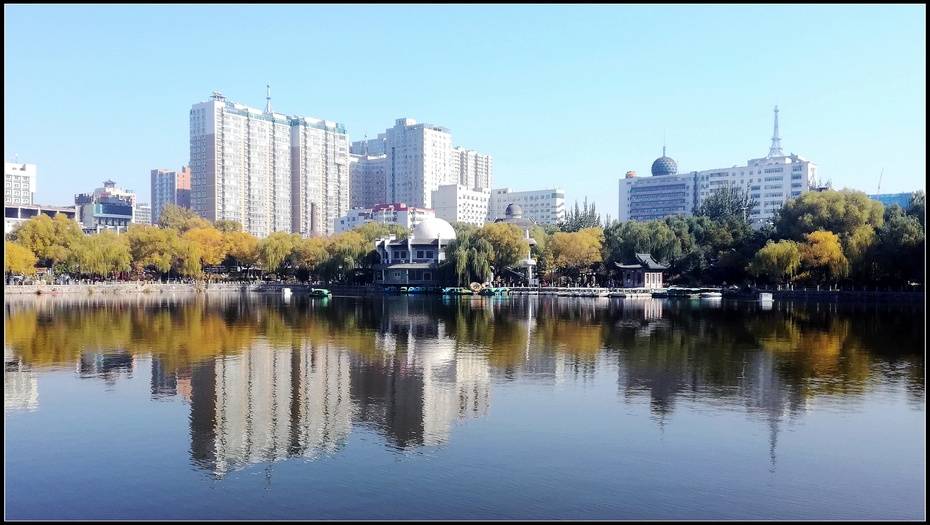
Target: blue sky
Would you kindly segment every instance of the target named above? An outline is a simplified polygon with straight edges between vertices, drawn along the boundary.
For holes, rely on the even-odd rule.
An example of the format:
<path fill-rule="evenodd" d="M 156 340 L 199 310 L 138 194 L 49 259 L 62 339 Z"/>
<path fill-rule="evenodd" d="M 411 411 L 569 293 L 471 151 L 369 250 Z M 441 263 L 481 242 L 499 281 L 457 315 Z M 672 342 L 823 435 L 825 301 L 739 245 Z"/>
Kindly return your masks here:
<path fill-rule="evenodd" d="M 629 169 L 646 175 L 666 136 L 668 151 L 683 172 L 735 165 L 767 153 L 771 138 L 773 105 L 779 105 L 783 148 L 811 159 L 834 185 L 874 192 L 883 168 L 882 193 L 925 189 L 926 143 L 926 6 L 489 6 L 8 6 L 4 7 L 4 158 L 39 164 L 37 202 L 69 205 L 75 193 L 92 190 L 108 177 L 149 199 L 149 171 L 155 167 L 177 168 L 189 161 L 188 109 L 219 89 L 232 100 L 262 108 L 265 82 L 271 82 L 275 110 L 344 122 L 352 140 L 375 136 L 402 116 L 451 128 L 454 143 L 494 155 L 494 184 L 519 190 L 558 186 L 565 189 L 569 203 L 589 196 L 603 213 L 617 216 L 617 181 Z"/>

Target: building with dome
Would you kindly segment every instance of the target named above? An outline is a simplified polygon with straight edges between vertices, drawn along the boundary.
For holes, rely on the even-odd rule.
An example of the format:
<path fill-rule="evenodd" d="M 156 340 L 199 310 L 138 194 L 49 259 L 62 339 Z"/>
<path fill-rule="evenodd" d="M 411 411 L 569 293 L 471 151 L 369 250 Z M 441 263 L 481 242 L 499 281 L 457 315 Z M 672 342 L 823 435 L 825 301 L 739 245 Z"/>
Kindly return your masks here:
<path fill-rule="evenodd" d="M 536 260 L 532 257 L 532 247 L 537 245 L 536 241 L 531 236 L 530 231 L 535 224 L 532 220 L 523 217 L 523 211 L 521 205 L 514 203 L 509 203 L 505 210 L 505 216 L 501 218 L 497 218 L 494 222 L 512 224 L 518 226 L 522 231 L 529 247 L 525 257 L 512 267 L 507 269 L 511 275 L 507 276 L 501 276 L 508 280 L 513 277 L 519 280 L 520 284 L 525 284 L 529 286 L 534 286 L 538 285 L 538 279 L 534 274 L 534 269 L 537 264 Z"/>
<path fill-rule="evenodd" d="M 448 222 L 440 218 L 432 217 L 424 220 L 414 227 L 407 239 L 397 239 L 394 235 L 375 240 L 375 248 L 382 262 L 375 266 L 374 283 L 388 286 L 439 286 L 443 284 L 437 267 L 445 260 L 444 248 L 452 241 L 456 239 L 456 232 Z"/>
<path fill-rule="evenodd" d="M 817 187 L 816 164 L 796 154 L 786 155 L 782 150 L 778 127 L 778 110 L 777 105 L 774 109 L 774 130 L 770 149 L 767 156 L 748 160 L 746 165 L 690 172 L 678 174 L 677 162 L 666 155 L 664 146 L 662 155 L 652 163 L 652 177 L 637 177 L 629 171 L 619 182 L 619 220 L 651 220 L 672 215 L 691 215 L 703 201 L 720 188 L 731 186 L 746 192 L 756 202 L 748 211 L 748 218 L 753 226 L 758 227 L 771 220 L 785 202 Z"/>

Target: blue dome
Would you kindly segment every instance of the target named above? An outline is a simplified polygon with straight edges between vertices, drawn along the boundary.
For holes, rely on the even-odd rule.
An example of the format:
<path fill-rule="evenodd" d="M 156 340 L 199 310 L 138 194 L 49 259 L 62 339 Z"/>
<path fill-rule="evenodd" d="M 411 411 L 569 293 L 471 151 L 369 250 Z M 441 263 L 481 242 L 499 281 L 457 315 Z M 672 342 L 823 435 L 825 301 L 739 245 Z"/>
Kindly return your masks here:
<path fill-rule="evenodd" d="M 672 175 L 677 174 L 677 164 L 675 160 L 669 157 L 662 155 L 664 156 L 658 158 L 653 162 L 651 170 L 653 176 Z"/>

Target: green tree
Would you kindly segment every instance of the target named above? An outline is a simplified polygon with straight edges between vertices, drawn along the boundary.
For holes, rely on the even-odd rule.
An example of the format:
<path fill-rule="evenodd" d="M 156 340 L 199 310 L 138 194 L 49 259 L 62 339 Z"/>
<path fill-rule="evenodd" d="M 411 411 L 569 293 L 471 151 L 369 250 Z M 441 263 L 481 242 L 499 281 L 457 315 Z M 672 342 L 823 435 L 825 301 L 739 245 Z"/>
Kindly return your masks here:
<path fill-rule="evenodd" d="M 172 229 L 183 233 L 194 228 L 207 228 L 211 227 L 210 223 L 189 209 L 172 204 L 168 204 L 163 208 L 162 213 L 159 219 L 159 225 L 164 228 Z"/>
<path fill-rule="evenodd" d="M 242 232 L 242 227 L 240 223 L 236 221 L 228 220 L 218 220 L 214 222 L 214 227 L 219 231 L 223 233 Z"/>
<path fill-rule="evenodd" d="M 836 191 L 830 190 L 821 192 L 811 191 L 786 202 L 776 215 L 775 224 L 776 232 L 779 237 L 800 241 L 804 240 L 806 234 L 821 230 L 833 232 L 841 238 L 846 238 L 863 225 L 878 227 L 883 223 L 883 207 L 881 203 L 871 199 L 864 192 L 849 190 Z"/>
<path fill-rule="evenodd" d="M 5 241 L 4 246 L 4 274 L 15 274 L 29 276 L 35 275 L 36 271 L 35 267 L 37 259 L 31 251 L 17 243 L 9 241 Z"/>
<path fill-rule="evenodd" d="M 756 252 L 748 268 L 749 273 L 758 278 L 775 283 L 784 283 L 790 281 L 801 265 L 801 253 L 797 243 L 789 240 L 783 240 L 776 242 L 770 240 L 763 248 Z"/>
<path fill-rule="evenodd" d="M 177 249 L 178 236 L 176 231 L 163 229 L 156 226 L 142 225 L 132 225 L 125 235 L 127 241 L 132 263 L 132 267 L 135 272 L 141 273 L 147 270 L 156 272 L 160 275 L 166 274 L 171 270 Z"/>
<path fill-rule="evenodd" d="M 919 190 L 913 194 L 909 205 L 906 211 L 907 216 L 912 216 L 918 219 L 922 227 L 925 228 L 925 220 L 926 216 L 925 203 L 925 194 L 923 191 Z"/>
<path fill-rule="evenodd" d="M 485 224 L 472 235 L 477 240 L 485 240 L 493 249 L 490 260 L 494 273 L 498 275 L 502 273 L 504 269 L 515 265 L 529 255 L 529 245 L 521 228 L 513 224 L 501 222 Z"/>
<path fill-rule="evenodd" d="M 267 271 L 281 274 L 283 271 L 283 265 L 292 253 L 300 237 L 299 235 L 282 232 L 275 232 L 258 242 L 258 258 L 263 268 Z"/>
<path fill-rule="evenodd" d="M 123 272 L 128 272 L 131 268 L 131 253 L 127 235 L 120 235 L 108 230 L 99 233 L 82 237 L 79 241 L 72 246 L 69 256 L 69 264 L 81 274 L 107 278 Z"/>
<path fill-rule="evenodd" d="M 705 216 L 715 221 L 734 220 L 748 222 L 750 210 L 758 203 L 751 196 L 748 190 L 743 190 L 738 186 L 728 184 L 715 190 L 707 197 L 702 202 L 695 214 L 699 216 Z"/>
<path fill-rule="evenodd" d="M 597 212 L 594 202 L 589 204 L 586 196 L 583 205 L 580 209 L 576 200 L 574 210 L 567 213 L 564 220 L 559 225 L 560 230 L 564 232 L 576 232 L 586 228 L 598 227 L 602 226 L 601 216 Z"/>
<path fill-rule="evenodd" d="M 805 235 L 806 242 L 800 245 L 801 260 L 802 265 L 809 274 L 810 278 L 816 282 L 825 282 L 829 280 L 835 281 L 846 276 L 849 269 L 848 262 L 843 252 L 839 236 L 829 231 L 819 230 Z"/>
<path fill-rule="evenodd" d="M 329 257 L 329 253 L 327 249 L 328 242 L 326 238 L 320 237 L 312 237 L 299 240 L 292 254 L 292 265 L 307 272 L 308 275 L 315 275 L 319 274 L 322 267 Z"/>
<path fill-rule="evenodd" d="M 259 241 L 252 234 L 242 231 L 230 231 L 223 234 L 225 250 L 230 265 L 237 265 L 247 267 L 252 267 L 258 263 L 259 255 Z"/>

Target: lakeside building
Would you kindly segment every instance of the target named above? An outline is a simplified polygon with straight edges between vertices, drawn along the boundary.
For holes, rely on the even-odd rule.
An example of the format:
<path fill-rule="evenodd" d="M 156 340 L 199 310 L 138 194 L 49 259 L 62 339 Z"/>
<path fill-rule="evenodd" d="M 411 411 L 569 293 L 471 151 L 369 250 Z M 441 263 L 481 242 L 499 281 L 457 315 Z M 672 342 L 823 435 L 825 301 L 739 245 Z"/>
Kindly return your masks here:
<path fill-rule="evenodd" d="M 645 253 L 635 253 L 636 261 L 628 264 L 623 264 L 615 262 L 616 267 L 622 271 L 622 286 L 625 288 L 640 288 L 657 289 L 663 287 L 663 271 L 668 269 L 668 266 L 657 262 L 652 258 L 651 254 Z"/>
<path fill-rule="evenodd" d="M 885 194 L 877 194 L 867 195 L 871 199 L 880 202 L 887 208 L 893 205 L 897 205 L 906 210 L 910 205 L 914 192 L 903 192 L 905 193 Z"/>
<path fill-rule="evenodd" d="M 263 238 L 275 231 L 295 232 L 305 236 L 334 233 L 335 221 L 349 209 L 349 165 L 348 140 L 344 126 L 336 122 L 307 117 L 285 115 L 272 110 L 270 90 L 268 86 L 265 110 L 260 110 L 227 100 L 220 92 L 214 92 L 210 101 L 193 104 L 190 115 L 191 208 L 209 221 L 232 220 L 242 224 L 243 230 Z"/>
<path fill-rule="evenodd" d="M 748 160 L 746 165 L 690 172 L 679 174 L 676 160 L 667 157 L 663 146 L 663 155 L 653 162 L 651 178 L 636 177 L 635 172 L 628 172 L 619 183 L 619 202 L 618 217 L 620 221 L 634 220 L 647 221 L 673 215 L 692 215 L 702 202 L 716 190 L 726 186 L 733 186 L 747 192 L 756 202 L 749 212 L 750 222 L 757 227 L 773 219 L 775 213 L 785 202 L 817 187 L 817 168 L 814 163 L 796 154 L 784 155 L 778 129 L 778 109 L 776 105 L 774 112 L 774 129 L 771 146 L 767 156 Z"/>
<path fill-rule="evenodd" d="M 524 218 L 531 220 L 538 224 L 557 224 L 563 221 L 565 217 L 565 192 L 559 188 L 525 191 L 513 191 L 508 188 L 500 188 L 490 190 L 487 218 L 489 222 L 506 215 L 506 210 L 509 205 L 514 204 L 520 206 Z"/>
<path fill-rule="evenodd" d="M 517 264 L 507 270 L 520 279 L 520 281 L 528 286 L 538 286 L 538 279 L 534 274 L 534 269 L 537 265 L 536 261 L 532 256 L 532 247 L 537 245 L 536 241 L 531 235 L 531 230 L 534 225 L 533 221 L 523 217 L 522 208 L 517 204 L 509 204 L 505 211 L 504 217 L 498 218 L 493 222 L 498 223 L 503 223 L 516 225 L 522 230 L 524 237 L 528 244 L 528 249 L 526 253 L 526 257 L 517 262 Z"/>
<path fill-rule="evenodd" d="M 438 269 L 440 263 L 445 260 L 444 248 L 452 241 L 456 239 L 455 231 L 450 224 L 441 218 L 436 217 L 427 219 L 417 225 L 406 239 L 398 239 L 393 235 L 376 240 L 374 243 L 381 262 L 375 266 L 374 283 L 383 285 L 406 286 L 410 285 L 423 286 L 438 286 L 442 284 Z"/>
<path fill-rule="evenodd" d="M 447 128 L 427 123 L 418 123 L 412 118 L 400 118 L 395 121 L 395 125 L 373 139 L 353 142 L 350 150 L 353 155 L 378 158 L 366 163 L 376 162 L 383 166 L 384 194 L 380 199 L 369 197 L 360 197 L 362 204 L 371 204 L 371 199 L 380 202 L 405 202 L 412 206 L 427 208 L 435 208 L 432 203 L 432 192 L 442 185 L 461 184 L 471 189 L 482 189 L 491 185 L 493 164 L 490 156 L 462 148 L 453 148 L 451 132 Z M 379 188 L 381 173 L 378 167 L 367 167 L 359 157 L 357 186 Z"/>
<path fill-rule="evenodd" d="M 136 194 L 130 190 L 125 190 L 117 187 L 115 181 L 107 180 L 102 188 L 98 188 L 92 193 L 79 194 L 75 196 L 76 217 L 84 232 L 88 234 L 97 233 L 103 230 L 113 230 L 118 233 L 125 232 L 131 223 L 135 222 Z"/>
<path fill-rule="evenodd" d="M 352 230 L 368 222 L 375 222 L 385 224 L 398 224 L 408 229 L 412 228 L 427 219 L 435 217 L 434 210 L 407 206 L 403 203 L 377 205 L 370 208 L 354 208 L 346 215 L 338 219 L 336 226 L 336 233 Z"/>
<path fill-rule="evenodd" d="M 33 205 L 35 197 L 37 180 L 37 165 L 33 164 L 12 162 L 5 162 L 4 177 L 4 197 L 5 205 Z"/>
<path fill-rule="evenodd" d="M 162 211 L 166 205 L 170 204 L 189 209 L 191 205 L 190 195 L 191 191 L 191 170 L 189 166 L 183 166 L 180 171 L 174 171 L 162 169 L 154 169 L 150 171 L 151 194 L 151 223 L 156 223 L 160 220 Z"/>
<path fill-rule="evenodd" d="M 77 212 L 75 206 L 55 206 L 32 204 L 27 205 L 6 205 L 4 221 L 5 223 L 5 235 L 9 235 L 17 226 L 17 225 L 41 214 L 47 215 L 53 218 L 56 214 L 61 213 L 70 219 L 76 220 Z"/>
<path fill-rule="evenodd" d="M 487 220 L 490 195 L 490 190 L 475 190 L 460 184 L 439 185 L 432 193 L 432 201 L 436 216 L 451 223 L 458 222 L 479 225 L 483 225 Z"/>

